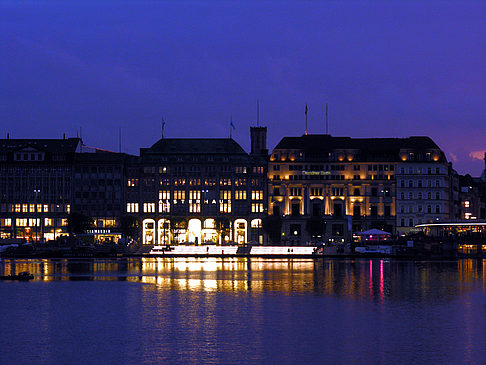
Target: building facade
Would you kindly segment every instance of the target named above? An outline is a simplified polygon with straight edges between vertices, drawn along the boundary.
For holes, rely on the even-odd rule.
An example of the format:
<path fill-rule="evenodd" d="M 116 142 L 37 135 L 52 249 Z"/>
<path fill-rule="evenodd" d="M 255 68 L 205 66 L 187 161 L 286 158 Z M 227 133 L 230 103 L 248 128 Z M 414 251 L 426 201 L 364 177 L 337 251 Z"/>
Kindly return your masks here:
<path fill-rule="evenodd" d="M 266 214 L 266 174 L 267 166 L 266 127 L 255 127 L 251 129 L 252 151 L 249 155 L 233 139 L 203 138 L 180 139 L 174 138 L 161 139 L 149 148 L 141 148 L 139 159 L 127 165 L 126 194 L 126 213 L 138 218 L 141 224 L 141 243 L 146 244 L 167 244 L 191 242 L 197 244 L 210 242 L 220 244 L 232 242 L 242 243 L 252 241 L 263 243 L 262 219 Z"/>
<path fill-rule="evenodd" d="M 448 198 L 447 161 L 437 145 L 428 137 L 358 139 L 346 137 L 333 137 L 329 135 L 304 135 L 300 137 L 285 137 L 277 145 L 270 156 L 268 177 L 269 193 L 269 214 L 281 219 L 282 228 L 280 242 L 287 244 L 307 242 L 348 241 L 354 232 L 376 228 L 395 233 L 402 233 L 418 221 L 417 213 L 420 221 L 441 219 L 448 216 Z M 417 203 L 422 204 L 422 212 L 415 208 Z M 423 176 L 430 172 L 431 176 L 425 181 Z M 414 207 L 412 211 L 408 210 L 410 205 Z M 428 198 L 429 204 L 422 203 Z M 415 154 L 418 158 L 410 159 Z"/>
<path fill-rule="evenodd" d="M 81 142 L 80 138 L 70 138 L 66 139 L 0 139 L 0 238 L 20 238 L 30 241 L 48 241 L 67 233 L 67 218 L 71 209 L 72 171 L 75 154 L 80 150 Z"/>

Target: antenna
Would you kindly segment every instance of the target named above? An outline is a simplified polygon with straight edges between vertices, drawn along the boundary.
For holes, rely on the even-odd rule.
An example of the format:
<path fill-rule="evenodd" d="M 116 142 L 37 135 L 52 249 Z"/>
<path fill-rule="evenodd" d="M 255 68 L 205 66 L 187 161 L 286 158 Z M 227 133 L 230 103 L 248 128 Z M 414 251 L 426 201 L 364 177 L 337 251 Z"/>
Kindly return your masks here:
<path fill-rule="evenodd" d="M 259 128 L 259 99 L 257 99 L 257 125 Z"/>
<path fill-rule="evenodd" d="M 326 103 L 326 112 L 325 116 L 326 122 L 326 134 L 329 134 L 328 129 L 328 103 Z"/>

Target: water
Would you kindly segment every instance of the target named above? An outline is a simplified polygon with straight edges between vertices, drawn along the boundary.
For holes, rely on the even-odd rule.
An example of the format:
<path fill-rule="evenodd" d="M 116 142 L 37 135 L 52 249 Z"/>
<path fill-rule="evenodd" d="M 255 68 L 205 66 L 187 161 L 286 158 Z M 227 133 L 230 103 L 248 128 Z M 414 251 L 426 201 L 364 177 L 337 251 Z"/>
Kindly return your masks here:
<path fill-rule="evenodd" d="M 486 363 L 486 260 L 434 261 L 364 260 L 196 259 L 177 258 L 173 259 L 67 260 L 4 260 L 0 265 L 0 274 L 29 270 L 36 278 L 29 282 L 0 282 L 0 343 L 2 364 L 60 363 L 65 364 L 198 363 L 334 363 L 442 363 Z"/>

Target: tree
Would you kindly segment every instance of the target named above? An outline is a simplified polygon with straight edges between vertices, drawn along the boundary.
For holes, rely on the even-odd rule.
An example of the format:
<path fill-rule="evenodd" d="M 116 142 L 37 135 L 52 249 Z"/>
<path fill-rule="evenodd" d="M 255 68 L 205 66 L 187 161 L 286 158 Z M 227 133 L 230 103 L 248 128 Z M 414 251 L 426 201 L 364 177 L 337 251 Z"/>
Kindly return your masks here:
<path fill-rule="evenodd" d="M 282 217 L 275 215 L 271 215 L 273 216 L 268 216 L 262 219 L 262 226 L 263 230 L 267 233 L 271 241 L 276 244 L 281 242 Z"/>
<path fill-rule="evenodd" d="M 90 217 L 78 212 L 70 212 L 67 219 L 68 221 L 68 231 L 70 235 L 77 234 L 81 234 L 86 233 L 87 230 L 93 228 L 93 219 Z"/>
<path fill-rule="evenodd" d="M 119 220 L 119 227 L 123 236 L 125 237 L 129 237 L 133 238 L 138 236 L 140 227 L 139 222 L 137 218 L 131 215 L 122 215 Z"/>

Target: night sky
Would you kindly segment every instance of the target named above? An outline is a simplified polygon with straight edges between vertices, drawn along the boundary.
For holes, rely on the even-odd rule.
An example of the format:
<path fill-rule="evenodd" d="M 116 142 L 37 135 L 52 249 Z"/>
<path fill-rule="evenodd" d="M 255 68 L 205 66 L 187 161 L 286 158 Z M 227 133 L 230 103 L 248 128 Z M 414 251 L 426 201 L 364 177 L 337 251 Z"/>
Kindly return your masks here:
<path fill-rule="evenodd" d="M 305 128 L 304 109 L 308 103 L 309 133 L 325 133 L 325 103 L 329 104 L 329 132 L 336 136 L 367 137 L 405 137 L 413 135 L 429 135 L 444 151 L 458 172 L 478 176 L 484 167 L 482 151 L 486 150 L 486 1 L 375 1 L 369 2 L 347 1 L 253 1 L 78 1 L 4 1 L 0 2 L 0 101 L 1 139 L 9 132 L 12 138 L 61 138 L 63 133 L 75 137 L 81 126 L 83 140 L 87 145 L 118 151 L 118 130 L 122 130 L 122 150 L 137 155 L 139 147 L 148 147 L 160 139 L 162 115 L 166 121 L 165 132 L 166 137 L 228 137 L 231 116 L 235 127 L 233 138 L 249 150 L 249 127 L 256 121 L 256 100 L 260 99 L 260 120 L 269 130 L 268 146 L 271 150 L 282 137 L 302 135 Z"/>

